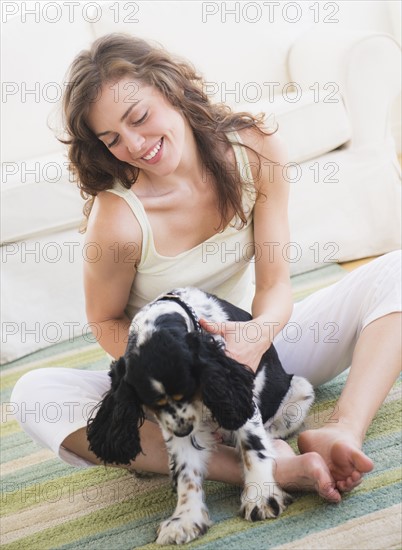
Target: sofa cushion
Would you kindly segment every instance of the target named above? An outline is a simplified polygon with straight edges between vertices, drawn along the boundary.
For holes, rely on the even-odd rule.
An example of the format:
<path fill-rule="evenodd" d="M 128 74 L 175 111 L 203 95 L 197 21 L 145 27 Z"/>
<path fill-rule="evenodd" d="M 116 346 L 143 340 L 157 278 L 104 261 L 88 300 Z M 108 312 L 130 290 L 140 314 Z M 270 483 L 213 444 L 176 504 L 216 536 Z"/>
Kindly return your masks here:
<path fill-rule="evenodd" d="M 391 145 L 389 148 L 362 148 L 358 151 L 347 149 L 340 149 L 326 154 L 315 160 L 306 162 L 290 167 L 286 174 L 290 181 L 289 214 L 291 243 L 284 253 L 289 262 L 292 275 L 303 273 L 325 265 L 378 255 L 397 249 L 401 247 L 401 188 L 397 165 L 391 162 L 393 150 Z"/>
<path fill-rule="evenodd" d="M 1 196 L 1 244 L 14 242 L 72 228 L 78 228 L 83 217 L 82 210 L 84 202 L 75 183 L 69 182 L 62 165 L 54 160 L 58 157 L 53 157 L 53 161 L 43 158 L 24 163 L 13 163 L 15 165 L 16 175 L 10 177 L 2 189 Z M 25 164 L 26 169 L 32 172 L 25 177 L 21 177 L 22 172 L 21 167 Z M 39 180 L 45 175 L 46 181 Z"/>
<path fill-rule="evenodd" d="M 85 328 L 86 323 L 82 277 L 83 251 L 83 235 L 77 232 L 83 216 L 82 210 L 84 202 L 75 183 L 69 181 L 65 156 L 55 154 L 19 162 L 3 163 L 3 184 L 1 192 L 1 238 L 2 280 L 1 294 L 2 344 L 0 364 L 6 363 L 45 347 L 84 334 L 91 338 L 90 329 Z"/>
<path fill-rule="evenodd" d="M 2 277 L 0 311 L 2 326 L 2 341 L 0 357 L 0 364 L 8 363 L 33 352 L 63 341 L 71 340 L 76 336 L 82 336 L 92 342 L 96 342 L 86 321 L 82 275 L 84 254 L 83 237 L 76 229 L 70 229 L 1 246 Z M 88 250 L 88 257 L 93 251 Z"/>
<path fill-rule="evenodd" d="M 267 117 L 267 125 L 272 126 L 275 119 L 278 123 L 282 135 L 286 141 L 291 162 L 304 162 L 318 157 L 337 148 L 347 142 L 353 136 L 347 113 L 342 98 L 339 94 L 332 94 L 330 88 L 324 93 L 319 94 L 315 91 L 299 89 L 299 92 L 287 92 L 281 95 L 274 96 L 270 99 L 261 100 L 257 103 L 245 103 L 238 106 L 237 111 L 248 111 L 254 114 L 264 112 Z"/>

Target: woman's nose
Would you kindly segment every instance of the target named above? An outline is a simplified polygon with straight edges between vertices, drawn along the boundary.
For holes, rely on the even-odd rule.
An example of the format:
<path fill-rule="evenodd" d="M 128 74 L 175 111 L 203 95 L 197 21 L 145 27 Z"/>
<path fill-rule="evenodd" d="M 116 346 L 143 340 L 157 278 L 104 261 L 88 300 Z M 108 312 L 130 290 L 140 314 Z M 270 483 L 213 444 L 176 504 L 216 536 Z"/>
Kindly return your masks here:
<path fill-rule="evenodd" d="M 135 132 L 131 132 L 130 134 L 126 136 L 126 143 L 127 149 L 131 155 L 135 155 L 139 153 L 143 148 L 143 146 L 145 142 L 145 138 L 143 137 L 139 134 Z"/>

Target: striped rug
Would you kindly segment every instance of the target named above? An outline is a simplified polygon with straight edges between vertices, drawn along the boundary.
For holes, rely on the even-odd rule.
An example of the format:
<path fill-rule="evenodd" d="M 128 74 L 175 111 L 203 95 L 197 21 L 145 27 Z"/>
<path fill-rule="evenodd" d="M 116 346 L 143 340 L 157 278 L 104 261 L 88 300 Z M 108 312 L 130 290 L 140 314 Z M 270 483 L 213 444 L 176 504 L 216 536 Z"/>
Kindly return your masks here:
<path fill-rule="evenodd" d="M 174 508 L 175 499 L 166 476 L 137 478 L 122 470 L 99 467 L 79 469 L 68 466 L 31 441 L 8 414 L 11 389 L 20 376 L 31 369 L 55 366 L 95 370 L 108 368 L 108 359 L 97 344 L 79 338 L 71 342 L 61 343 L 4 366 L 2 370 L 2 404 L 3 416 L 1 436 L 2 509 L 1 530 L 1 546 L 8 550 L 41 550 L 55 548 L 66 550 L 153 549 L 159 548 L 154 542 L 156 529 L 160 521 L 168 517 Z M 356 490 L 345 496 L 339 505 L 330 505 L 314 494 L 297 494 L 295 502 L 277 519 L 251 524 L 238 517 L 240 489 L 223 483 L 205 482 L 207 502 L 214 524 L 206 535 L 185 547 L 207 550 L 326 549 L 394 549 L 402 547 L 401 488 L 401 388 L 399 380 L 395 385 L 371 426 L 363 449 L 375 461 L 375 469 Z M 345 381 L 346 373 L 317 390 L 316 402 L 307 421 L 307 426 L 317 427 L 330 419 L 331 411 Z M 339 265 L 333 265 L 293 278 L 294 298 L 299 299 L 315 290 L 338 280 L 346 273 Z"/>

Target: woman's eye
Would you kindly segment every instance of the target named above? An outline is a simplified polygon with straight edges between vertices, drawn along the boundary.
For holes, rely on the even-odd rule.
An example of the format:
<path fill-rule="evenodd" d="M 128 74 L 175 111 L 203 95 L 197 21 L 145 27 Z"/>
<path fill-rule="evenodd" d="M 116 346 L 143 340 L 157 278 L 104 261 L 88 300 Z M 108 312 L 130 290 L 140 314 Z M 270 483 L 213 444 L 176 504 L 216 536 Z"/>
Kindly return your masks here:
<path fill-rule="evenodd" d="M 118 140 L 118 136 L 110 143 L 108 143 L 106 144 L 108 148 L 110 148 L 117 144 Z"/>
<path fill-rule="evenodd" d="M 148 111 L 146 111 L 144 115 L 138 120 L 132 123 L 133 126 L 136 126 L 144 122 L 146 119 L 148 115 Z M 111 148 L 117 144 L 119 140 L 119 136 L 115 136 L 117 137 L 111 142 L 109 143 L 105 143 L 108 148 Z"/>
<path fill-rule="evenodd" d="M 133 125 L 138 125 L 145 121 L 145 119 L 146 119 L 148 115 L 148 111 L 146 111 L 144 115 L 138 120 L 134 122 L 133 121 Z"/>

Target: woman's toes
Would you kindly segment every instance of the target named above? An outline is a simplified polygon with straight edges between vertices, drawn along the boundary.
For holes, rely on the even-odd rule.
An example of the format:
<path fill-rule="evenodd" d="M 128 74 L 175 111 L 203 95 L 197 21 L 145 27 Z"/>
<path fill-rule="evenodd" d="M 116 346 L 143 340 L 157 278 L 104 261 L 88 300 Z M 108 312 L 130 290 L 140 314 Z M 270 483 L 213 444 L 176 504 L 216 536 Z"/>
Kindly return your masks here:
<path fill-rule="evenodd" d="M 348 476 L 345 480 L 341 480 L 337 482 L 337 488 L 342 492 L 347 492 L 352 490 L 359 485 L 362 481 L 362 477 L 358 472 L 354 472 L 351 476 Z"/>
<path fill-rule="evenodd" d="M 355 483 L 360 483 L 362 480 L 362 474 L 358 471 L 354 471 L 351 476 L 352 481 Z"/>
<path fill-rule="evenodd" d="M 335 483 L 330 482 L 322 486 L 318 490 L 319 495 L 323 498 L 331 502 L 332 502 L 336 503 L 341 501 L 341 495 Z"/>
<path fill-rule="evenodd" d="M 337 488 L 342 492 L 346 492 L 351 490 L 351 479 L 349 478 L 344 479 L 346 480 L 341 480 L 337 482 Z"/>

